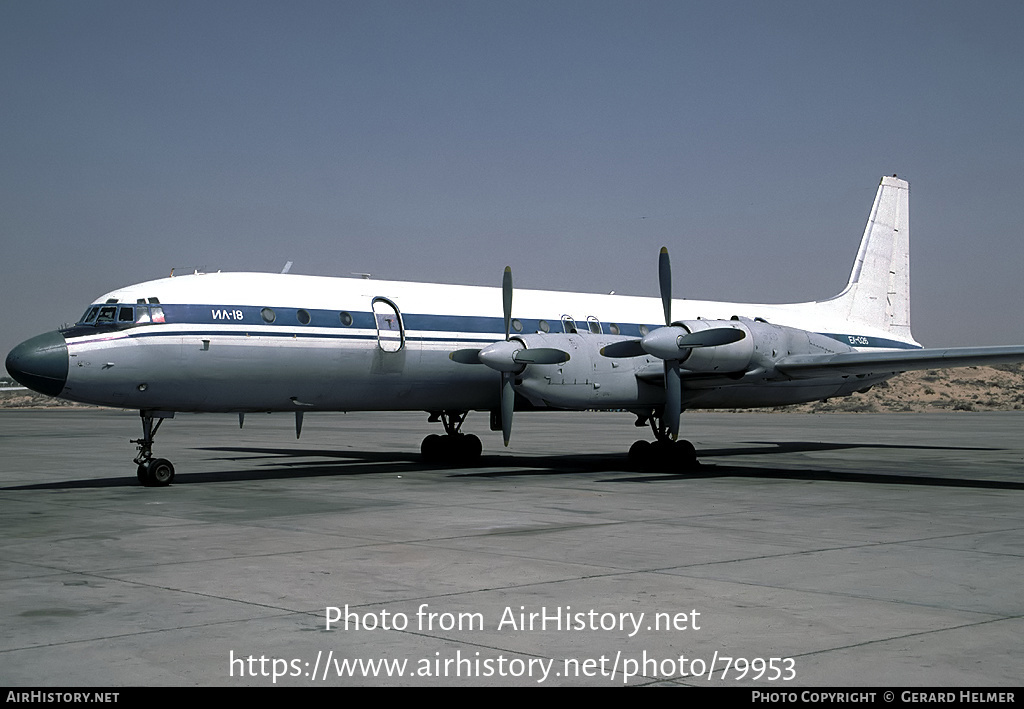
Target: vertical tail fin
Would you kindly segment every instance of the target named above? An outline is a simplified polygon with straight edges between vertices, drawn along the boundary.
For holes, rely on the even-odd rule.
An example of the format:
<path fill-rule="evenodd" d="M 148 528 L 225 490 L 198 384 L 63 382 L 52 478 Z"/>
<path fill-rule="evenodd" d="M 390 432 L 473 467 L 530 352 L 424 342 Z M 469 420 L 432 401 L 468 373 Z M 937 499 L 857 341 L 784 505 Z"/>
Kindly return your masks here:
<path fill-rule="evenodd" d="M 894 176 L 881 179 L 848 284 L 841 293 L 825 302 L 843 319 L 885 330 L 900 339 L 913 341 L 910 325 L 909 234 L 909 183 Z"/>

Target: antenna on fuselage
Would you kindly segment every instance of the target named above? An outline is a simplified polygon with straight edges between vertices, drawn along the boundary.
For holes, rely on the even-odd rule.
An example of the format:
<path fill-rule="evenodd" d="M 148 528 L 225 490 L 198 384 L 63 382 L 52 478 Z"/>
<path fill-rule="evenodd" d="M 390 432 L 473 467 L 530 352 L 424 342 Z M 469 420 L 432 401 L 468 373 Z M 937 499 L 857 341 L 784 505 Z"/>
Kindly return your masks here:
<path fill-rule="evenodd" d="M 281 274 L 288 274 L 292 266 L 293 262 L 293 261 L 288 260 L 290 261 L 287 261 L 283 268 L 281 272 Z"/>

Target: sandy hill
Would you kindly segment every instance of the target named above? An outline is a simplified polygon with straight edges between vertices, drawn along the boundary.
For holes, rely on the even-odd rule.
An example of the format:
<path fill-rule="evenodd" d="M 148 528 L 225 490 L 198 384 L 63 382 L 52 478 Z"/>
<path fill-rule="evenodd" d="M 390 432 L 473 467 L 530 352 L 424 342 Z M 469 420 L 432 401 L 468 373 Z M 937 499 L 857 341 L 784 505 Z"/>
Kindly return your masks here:
<path fill-rule="evenodd" d="M 837 412 L 882 412 L 969 411 L 999 411 L 1024 409 L 1024 364 L 1015 364 L 938 370 L 926 370 L 904 373 L 889 381 L 875 386 L 865 393 L 822 401 L 764 410 L 777 411 L 820 413 Z"/>

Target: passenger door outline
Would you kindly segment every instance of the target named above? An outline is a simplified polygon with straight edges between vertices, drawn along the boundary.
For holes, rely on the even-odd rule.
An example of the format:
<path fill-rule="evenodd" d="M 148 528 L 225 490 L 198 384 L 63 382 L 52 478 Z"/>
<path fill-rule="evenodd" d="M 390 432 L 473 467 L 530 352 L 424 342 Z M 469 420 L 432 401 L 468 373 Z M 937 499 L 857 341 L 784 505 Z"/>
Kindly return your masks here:
<path fill-rule="evenodd" d="M 404 347 L 405 341 L 404 325 L 397 305 L 386 297 L 373 297 L 372 304 L 377 331 L 377 344 L 382 351 L 392 353 L 401 351 Z"/>

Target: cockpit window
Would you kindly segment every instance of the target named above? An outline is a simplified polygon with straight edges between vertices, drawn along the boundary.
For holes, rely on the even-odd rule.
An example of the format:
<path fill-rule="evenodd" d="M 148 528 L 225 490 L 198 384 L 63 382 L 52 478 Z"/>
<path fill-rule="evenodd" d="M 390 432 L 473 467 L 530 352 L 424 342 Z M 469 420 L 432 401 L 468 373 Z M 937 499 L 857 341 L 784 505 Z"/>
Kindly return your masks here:
<path fill-rule="evenodd" d="M 134 305 L 106 303 L 102 305 L 90 305 L 77 323 L 81 325 L 117 325 L 122 327 L 127 325 L 136 324 L 161 323 L 165 322 L 162 306 L 148 304 L 144 302 Z"/>
<path fill-rule="evenodd" d="M 96 319 L 96 324 L 113 323 L 115 322 L 115 318 L 117 307 L 115 306 L 104 306 L 99 309 L 99 313 Z"/>
<path fill-rule="evenodd" d="M 158 305 L 149 305 L 141 304 L 136 306 L 136 311 L 135 324 L 159 323 L 164 323 L 164 319 L 162 307 Z"/>

